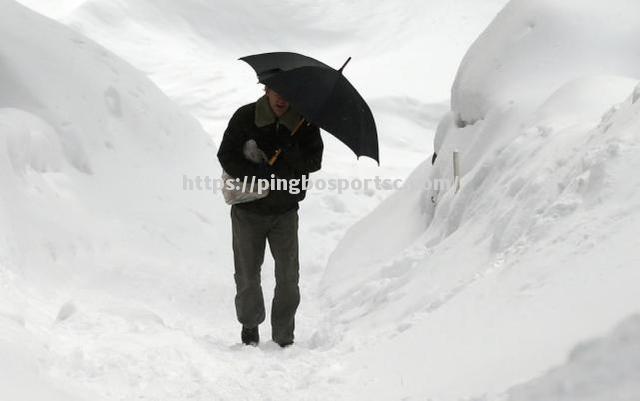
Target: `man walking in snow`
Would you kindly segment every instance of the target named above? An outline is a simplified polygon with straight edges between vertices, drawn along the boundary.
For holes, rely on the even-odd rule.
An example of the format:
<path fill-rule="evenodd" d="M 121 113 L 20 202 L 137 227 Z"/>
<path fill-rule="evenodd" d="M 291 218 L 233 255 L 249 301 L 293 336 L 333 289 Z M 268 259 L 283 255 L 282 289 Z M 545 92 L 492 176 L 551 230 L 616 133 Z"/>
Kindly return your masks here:
<path fill-rule="evenodd" d="M 305 198 L 305 191 L 300 187 L 302 181 L 308 174 L 321 168 L 323 144 L 318 128 L 310 125 L 303 125 L 295 135 L 291 135 L 301 118 L 279 94 L 266 87 L 265 95 L 256 102 L 241 107 L 233 115 L 224 134 L 217 156 L 223 168 L 228 174 L 241 180 L 284 178 L 290 183 L 298 183 L 298 188 L 270 188 L 268 195 L 260 199 L 232 205 L 231 212 L 236 291 L 235 302 L 237 317 L 242 326 L 241 338 L 243 343 L 256 345 L 259 341 L 259 326 L 265 319 L 265 309 L 261 283 L 261 270 L 267 240 L 274 259 L 276 284 L 271 313 L 272 339 L 283 348 L 294 342 L 295 314 L 300 301 L 299 287 L 298 224 L 298 203 Z M 243 152 L 246 143 L 253 140 L 269 160 L 280 148 L 282 152 L 273 165 L 266 162 L 256 163 L 247 159 Z"/>

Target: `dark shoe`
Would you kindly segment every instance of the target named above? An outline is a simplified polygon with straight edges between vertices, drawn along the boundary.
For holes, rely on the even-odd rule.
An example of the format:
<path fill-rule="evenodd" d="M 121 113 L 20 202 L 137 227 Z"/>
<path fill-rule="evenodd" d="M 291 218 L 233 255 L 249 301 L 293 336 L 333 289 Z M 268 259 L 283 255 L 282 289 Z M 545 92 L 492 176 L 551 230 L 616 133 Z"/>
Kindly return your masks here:
<path fill-rule="evenodd" d="M 281 348 L 285 348 L 289 346 L 293 345 L 294 342 L 292 341 L 289 341 L 285 342 L 276 342 Z"/>
<path fill-rule="evenodd" d="M 258 345 L 259 341 L 259 330 L 257 326 L 253 328 L 246 328 L 244 327 L 242 328 L 241 337 L 243 344 L 248 345 L 254 345 L 254 346 Z"/>

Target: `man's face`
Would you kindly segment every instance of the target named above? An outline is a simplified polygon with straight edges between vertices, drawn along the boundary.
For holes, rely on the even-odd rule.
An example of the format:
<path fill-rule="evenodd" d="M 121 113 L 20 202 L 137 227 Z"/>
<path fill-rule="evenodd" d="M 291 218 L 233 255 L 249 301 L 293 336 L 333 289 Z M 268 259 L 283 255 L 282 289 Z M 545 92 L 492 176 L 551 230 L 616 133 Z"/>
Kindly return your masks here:
<path fill-rule="evenodd" d="M 277 117 L 280 117 L 285 114 L 289 107 L 289 103 L 284 99 L 276 92 L 269 88 L 266 88 L 266 95 L 268 98 L 270 106 L 272 110 Z"/>

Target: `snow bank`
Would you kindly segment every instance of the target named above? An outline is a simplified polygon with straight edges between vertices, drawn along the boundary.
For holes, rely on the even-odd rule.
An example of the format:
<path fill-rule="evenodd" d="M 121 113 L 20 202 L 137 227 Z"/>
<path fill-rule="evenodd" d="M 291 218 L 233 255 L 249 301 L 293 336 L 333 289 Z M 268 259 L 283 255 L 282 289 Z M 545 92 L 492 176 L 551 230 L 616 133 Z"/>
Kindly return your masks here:
<path fill-rule="evenodd" d="M 509 401 L 543 401 L 547 400 L 562 401 L 632 401 L 637 399 L 640 392 L 640 383 L 637 379 L 640 375 L 640 315 L 634 315 L 623 322 L 611 333 L 605 337 L 580 344 L 570 354 L 566 363 L 552 370 L 543 376 L 525 384 L 520 385 L 509 391 Z"/>
<path fill-rule="evenodd" d="M 454 89 L 452 110 L 439 124 L 439 157 L 433 168 L 427 160 L 412 175 L 423 182 L 423 188 L 406 188 L 350 229 L 331 257 L 322 287 L 331 311 L 318 336 L 356 348 L 346 369 L 362 372 L 369 381 L 353 389 L 366 397 L 453 400 L 480 394 L 495 395 L 516 384 L 529 380 L 558 364 L 576 343 L 602 334 L 607 328 L 640 309 L 640 297 L 633 283 L 640 279 L 637 228 L 640 223 L 640 182 L 632 172 L 638 170 L 640 112 L 637 53 L 631 50 L 638 32 L 628 21 L 638 12 L 636 2 L 621 0 L 606 3 L 513 1 L 476 42 L 461 67 Z M 452 153 L 457 149 L 461 157 L 461 191 L 428 189 L 436 179 L 452 180 Z M 528 35 L 521 35 L 529 20 L 536 22 Z M 569 50 L 572 45 L 585 53 L 580 55 Z"/>
<path fill-rule="evenodd" d="M 640 31 L 635 15 L 640 14 L 640 4 L 633 0 L 617 0 L 612 2 L 573 0 L 564 1 L 560 4 L 552 0 L 513 0 L 505 7 L 469 50 L 461 63 L 452 91 L 452 108 L 460 122 L 472 123 L 486 117 L 491 110 L 511 102 L 522 104 L 526 102 L 535 106 L 566 82 L 576 78 L 603 74 L 636 77 L 640 68 L 640 54 L 633 50 Z"/>
<path fill-rule="evenodd" d="M 195 120 L 180 110 L 143 74 L 87 38 L 12 1 L 0 0 L 0 188 L 0 350 L 0 371 L 13 370 L 12 360 L 24 367 L 16 371 L 22 379 L 2 384 L 2 398 L 33 399 L 37 393 L 24 384 L 35 385 L 51 373 L 52 366 L 74 366 L 64 351 L 52 345 L 66 337 L 59 323 L 84 311 L 88 321 L 100 318 L 96 310 L 120 301 L 132 305 L 148 297 L 160 303 L 181 302 L 198 284 L 196 279 L 209 269 L 201 261 L 212 261 L 214 256 L 228 258 L 227 210 L 222 200 L 207 193 L 183 190 L 183 176 L 220 175 L 213 143 Z M 36 345 L 10 355 L 4 352 L 28 341 Z"/>
<path fill-rule="evenodd" d="M 68 249 L 69 242 L 89 241 L 81 246 L 94 258 L 91 248 L 99 245 L 103 250 L 129 238 L 122 237 L 123 231 L 136 227 L 141 238 L 148 237 L 148 233 L 170 224 L 187 224 L 173 218 L 191 216 L 209 201 L 183 190 L 183 175 L 208 174 L 215 176 L 219 170 L 215 158 L 215 147 L 195 120 L 183 113 L 142 74 L 89 40 L 10 1 L 3 0 L 0 81 L 4 89 L 0 95 L 0 129 L 2 133 L 0 155 L 3 204 L 8 222 L 2 227 L 9 232 L 16 254 L 5 263 L 27 268 L 30 258 L 38 258 L 43 266 L 83 254 L 78 250 Z M 180 242 L 188 242 L 189 238 L 174 238 Z M 66 235 L 54 234 L 63 229 Z M 21 29 L 26 24 L 34 29 Z"/>
<path fill-rule="evenodd" d="M 46 260 L 55 260 L 51 254 L 66 248 L 49 243 L 54 237 L 66 242 L 69 237 L 51 234 L 42 228 L 50 225 L 79 237 L 101 235 L 116 241 L 125 239 L 113 235 L 121 228 L 146 222 L 145 213 L 159 215 L 170 210 L 187 214 L 189 207 L 201 207 L 205 202 L 183 190 L 183 174 L 209 173 L 214 177 L 219 170 L 215 158 L 215 147 L 194 119 L 184 114 L 142 74 L 89 40 L 10 1 L 3 1 L 0 80 L 4 89 L 0 95 L 0 128 L 2 132 L 1 151 L 3 200 L 12 236 L 18 250 L 37 254 L 40 248 L 55 248 L 44 252 Z M 163 226 L 167 222 L 154 219 L 147 224 Z M 96 227 L 89 223 L 96 220 L 106 225 Z M 25 24 L 34 25 L 34 29 L 21 29 Z M 10 261 L 21 265 L 20 257 Z"/>

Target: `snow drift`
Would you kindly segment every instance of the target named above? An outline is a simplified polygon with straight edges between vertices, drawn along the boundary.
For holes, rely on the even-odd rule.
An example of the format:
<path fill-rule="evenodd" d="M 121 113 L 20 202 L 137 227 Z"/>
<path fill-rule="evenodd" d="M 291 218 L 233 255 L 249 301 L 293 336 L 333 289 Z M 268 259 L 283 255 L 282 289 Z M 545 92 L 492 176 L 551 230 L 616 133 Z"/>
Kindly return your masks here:
<path fill-rule="evenodd" d="M 469 50 L 461 63 L 452 91 L 452 109 L 461 123 L 472 123 L 484 118 L 490 110 L 512 102 L 529 105 L 534 107 L 567 82 L 579 77 L 598 75 L 617 75 L 637 78 L 640 54 L 634 50 L 635 39 L 640 33 L 635 16 L 639 9 L 638 3 L 632 0 L 619 0 L 607 2 L 568 0 L 560 3 L 550 0 L 533 1 L 527 0 L 517 0 L 509 3 Z"/>
<path fill-rule="evenodd" d="M 640 391 L 640 384 L 637 379 L 640 374 L 640 315 L 634 315 L 617 326 L 613 332 L 602 338 L 588 341 L 579 345 L 572 351 L 564 364 L 553 369 L 541 377 L 511 389 L 508 393 L 510 401 L 532 401 L 545 400 L 568 401 L 605 401 L 609 400 L 624 401 L 636 400 Z"/>
<path fill-rule="evenodd" d="M 558 364 L 576 342 L 599 335 L 640 308 L 640 296 L 632 283 L 638 280 L 639 243 L 634 233 L 640 221 L 640 182 L 632 172 L 638 170 L 640 107 L 638 100 L 640 60 L 629 46 L 637 36 L 637 26 L 629 22 L 640 10 L 636 2 L 621 0 L 606 3 L 577 1 L 559 2 L 512 1 L 472 46 L 460 68 L 453 90 L 452 111 L 442 119 L 437 136 L 439 158 L 433 168 L 427 160 L 414 171 L 412 178 L 423 183 L 423 189 L 412 186 L 385 201 L 373 213 L 350 229 L 329 260 L 323 288 L 329 299 L 331 330 L 320 335 L 343 339 L 364 338 L 364 345 L 352 356 L 350 369 L 366 369 L 372 381 L 356 389 L 375 399 L 387 399 L 398 394 L 447 400 L 486 394 L 487 399 Z M 435 179 L 452 180 L 452 154 L 455 149 L 461 154 L 462 190 L 429 190 Z M 376 341 L 384 334 L 389 340 Z M 367 348 L 375 343 L 375 353 Z"/>
<path fill-rule="evenodd" d="M 10 1 L 3 1 L 0 82 L 3 88 L 0 98 L 2 174 L 4 223 L 3 231 L 9 239 L 9 252 L 4 252 L 5 265 L 13 265 L 19 271 L 33 269 L 40 275 L 44 273 L 38 266 L 55 265 L 64 270 L 72 270 L 68 260 L 96 257 L 95 250 L 104 258 L 98 263 L 106 266 L 114 264 L 120 245 L 135 240 L 149 241 L 148 246 L 166 241 L 180 247 L 192 240 L 186 236 L 161 239 L 169 225 L 176 229 L 193 221 L 203 224 L 197 214 L 210 215 L 206 210 L 208 199 L 183 190 L 183 176 L 192 177 L 196 174 L 216 176 L 219 171 L 214 155 L 215 147 L 196 121 L 184 114 L 144 76 L 110 53 L 89 40 Z M 26 24 L 33 24 L 34 30 L 19 29 Z"/>
<path fill-rule="evenodd" d="M 228 256 L 224 233 L 217 233 L 220 243 L 210 242 L 226 215 L 223 203 L 214 201 L 211 195 L 183 190 L 183 175 L 219 175 L 214 145 L 198 123 L 175 106 L 147 77 L 90 40 L 9 0 L 0 0 L 0 32 L 0 240 L 0 366 L 1 372 L 12 371 L 1 391 L 12 399 L 31 399 L 39 394 L 24 383 L 36 384 L 42 376 L 37 370 L 51 371 L 51 365 L 65 358 L 50 346 L 60 337 L 57 324 L 90 309 L 119 304 L 119 294 L 129 292 L 127 304 L 135 310 L 135 301 L 148 297 L 167 302 L 178 301 L 187 294 L 173 290 L 177 280 L 187 272 L 196 278 L 206 267 L 192 260 L 206 260 L 207 255 Z M 21 369 L 11 369 L 8 361 L 14 361 Z"/>

